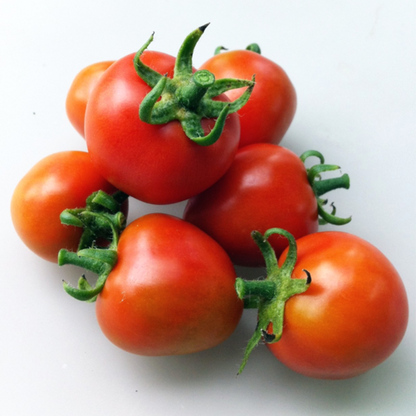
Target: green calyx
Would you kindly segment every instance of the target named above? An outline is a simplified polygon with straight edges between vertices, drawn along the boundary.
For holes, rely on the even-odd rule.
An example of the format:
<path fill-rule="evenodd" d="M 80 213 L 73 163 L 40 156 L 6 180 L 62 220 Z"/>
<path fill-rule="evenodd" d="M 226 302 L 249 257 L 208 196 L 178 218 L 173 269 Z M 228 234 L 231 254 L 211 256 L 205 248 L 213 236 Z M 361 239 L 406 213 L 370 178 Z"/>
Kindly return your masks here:
<path fill-rule="evenodd" d="M 136 54 L 134 58 L 134 65 L 137 73 L 152 89 L 143 100 L 139 108 L 139 116 L 142 121 L 151 124 L 165 124 L 173 120 L 178 120 L 187 136 L 196 143 L 203 146 L 211 145 L 217 141 L 221 135 L 226 121 L 227 115 L 235 112 L 242 108 L 248 100 L 255 85 L 254 76 L 252 80 L 229 79 L 216 80 L 213 74 L 206 70 L 201 70 L 194 73 L 192 67 L 192 56 L 196 45 L 208 25 L 203 25 L 187 36 L 178 53 L 175 63 L 173 78 L 169 78 L 153 70 L 141 61 L 141 56 L 153 40 L 153 34 L 140 50 Z M 229 90 L 243 87 L 248 87 L 244 93 L 233 102 L 224 102 L 212 99 Z M 216 123 L 212 130 L 206 136 L 201 125 L 202 118 L 216 118 Z"/>
<path fill-rule="evenodd" d="M 258 44 L 257 43 L 253 43 L 249 45 L 245 49 L 256 53 L 261 54 L 261 50 Z"/>
<path fill-rule="evenodd" d="M 246 51 L 247 50 L 260 54 L 261 54 L 261 50 L 259 45 L 256 43 L 252 43 L 246 47 Z M 214 55 L 218 55 L 219 54 L 223 51 L 227 51 L 228 49 L 223 46 L 219 46 L 215 49 L 214 54 Z"/>
<path fill-rule="evenodd" d="M 294 238 L 289 232 L 277 228 L 273 228 L 266 231 L 264 235 L 256 231 L 252 231 L 252 237 L 263 254 L 266 264 L 267 276 L 265 280 L 248 281 L 237 277 L 235 286 L 238 297 L 243 300 L 245 308 L 258 308 L 258 320 L 254 334 L 249 341 L 245 350 L 243 359 L 238 373 L 240 374 L 244 368 L 252 351 L 262 339 L 267 343 L 274 343 L 279 341 L 282 336 L 283 328 L 285 303 L 292 296 L 305 292 L 311 284 L 311 276 L 305 269 L 306 279 L 292 279 L 292 274 L 297 258 L 297 246 Z M 287 257 L 283 265 L 279 268 L 275 253 L 267 239 L 274 234 L 278 234 L 288 239 L 289 243 L 289 249 Z"/>
<path fill-rule="evenodd" d="M 339 177 L 326 179 L 322 179 L 321 175 L 326 172 L 334 171 L 340 169 L 340 166 L 325 164 L 324 156 L 319 152 L 314 150 L 310 150 L 303 153 L 300 157 L 303 163 L 310 157 L 319 157 L 320 163 L 313 166 L 307 170 L 308 179 L 317 199 L 319 220 L 320 226 L 329 223 L 335 225 L 343 225 L 349 223 L 352 219 L 351 217 L 343 218 L 336 216 L 336 209 L 334 204 L 332 203 L 332 210 L 330 214 L 325 210 L 325 206 L 329 201 L 320 197 L 330 191 L 341 188 L 345 189 L 349 189 L 350 185 L 350 180 L 348 174 L 344 174 Z"/>
<path fill-rule="evenodd" d="M 214 54 L 214 55 L 218 55 L 219 54 L 223 51 L 227 51 L 229 49 L 223 46 L 219 46 L 215 49 Z"/>
<path fill-rule="evenodd" d="M 64 281 L 63 286 L 67 293 L 78 300 L 93 302 L 101 291 L 110 272 L 117 262 L 117 249 L 119 237 L 125 226 L 125 218 L 120 209 L 122 204 L 129 196 L 119 190 L 111 196 L 102 191 L 95 192 L 86 199 L 86 208 L 68 209 L 63 211 L 60 216 L 61 224 L 80 227 L 84 229 L 76 254 L 63 249 L 58 253 L 58 265 L 73 264 L 99 275 L 95 286 L 91 286 L 83 275 L 78 282 L 78 287 L 73 287 Z M 101 247 L 96 244 L 101 239 L 109 244 Z"/>

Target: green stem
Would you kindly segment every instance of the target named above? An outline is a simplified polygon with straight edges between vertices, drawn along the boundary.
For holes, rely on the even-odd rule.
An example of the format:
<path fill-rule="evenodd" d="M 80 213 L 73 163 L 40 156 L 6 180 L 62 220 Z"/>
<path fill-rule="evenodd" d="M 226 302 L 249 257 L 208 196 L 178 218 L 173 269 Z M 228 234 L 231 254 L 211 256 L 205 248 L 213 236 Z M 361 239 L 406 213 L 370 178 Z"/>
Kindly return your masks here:
<path fill-rule="evenodd" d="M 266 300 L 272 300 L 276 295 L 276 284 L 271 281 L 260 280 L 250 281 L 244 280 L 240 278 L 236 279 L 235 287 L 239 298 L 243 299 L 247 297 L 250 298 L 254 298 Z"/>
<path fill-rule="evenodd" d="M 134 61 L 136 72 L 152 89 L 142 101 L 139 107 L 139 116 L 142 121 L 151 124 L 165 124 L 173 120 L 179 120 L 186 135 L 192 140 L 199 145 L 205 146 L 213 144 L 218 140 L 222 133 L 225 123 L 228 114 L 236 112 L 243 107 L 249 98 L 255 83 L 254 80 L 228 80 L 224 82 L 215 79 L 214 75 L 205 69 L 193 73 L 192 60 L 193 53 L 196 45 L 208 25 L 204 25 L 189 34 L 184 41 L 179 50 L 175 63 L 173 78 L 169 78 L 165 75 L 160 74 L 141 62 L 140 57 L 153 40 L 153 34 L 135 56 Z M 214 100 L 218 95 L 231 89 L 248 87 L 241 97 L 231 103 Z M 211 132 L 206 137 L 201 125 L 202 118 L 216 118 L 216 122 Z"/>
<path fill-rule="evenodd" d="M 253 335 L 247 345 L 239 371 L 241 373 L 247 362 L 252 351 L 262 338 L 267 343 L 271 343 L 278 342 L 282 336 L 283 331 L 285 303 L 292 296 L 305 292 L 311 284 L 311 275 L 305 270 L 307 277 L 304 279 L 292 279 L 292 273 L 296 263 L 297 255 L 297 249 L 295 239 L 291 234 L 284 230 L 276 228 L 271 228 L 263 235 L 257 232 L 252 233 L 253 238 L 261 251 L 265 259 L 267 271 L 267 275 L 266 279 L 257 281 L 248 281 L 238 278 L 236 281 L 236 291 L 239 298 L 244 300 L 245 306 L 249 308 L 258 307 L 258 321 Z M 288 253 L 283 265 L 279 268 L 275 254 L 268 240 L 269 237 L 274 234 L 278 234 L 288 239 L 289 243 Z"/>
<path fill-rule="evenodd" d="M 345 189 L 349 189 L 350 185 L 350 180 L 348 174 L 344 174 L 340 177 L 327 179 L 314 182 L 314 190 L 317 197 L 322 195 L 333 190 L 341 188 Z"/>
<path fill-rule="evenodd" d="M 61 215 L 61 222 L 68 225 L 80 227 L 84 229 L 77 252 L 70 252 L 64 249 L 60 250 L 58 257 L 58 265 L 62 266 L 68 264 L 74 265 L 97 274 L 98 278 L 95 286 L 91 286 L 83 275 L 79 280 L 77 287 L 73 287 L 64 281 L 63 286 L 66 292 L 76 299 L 89 302 L 94 301 L 105 285 L 106 279 L 117 262 L 117 249 L 119 237 L 125 226 L 125 218 L 120 209 L 122 204 L 129 196 L 119 190 L 112 195 L 99 191 L 90 195 L 86 201 L 86 207 L 81 209 L 67 209 Z M 104 238 L 110 242 L 106 248 L 99 248 L 95 246 L 97 238 Z"/>
<path fill-rule="evenodd" d="M 306 169 L 309 182 L 315 194 L 317 201 L 319 221 L 320 224 L 325 224 L 329 223 L 335 225 L 343 225 L 348 223 L 351 221 L 351 217 L 345 218 L 337 217 L 335 214 L 336 210 L 334 205 L 332 203 L 333 209 L 332 213 L 327 212 L 324 207 L 327 203 L 327 200 L 319 197 L 325 194 L 336 189 L 349 189 L 350 185 L 350 179 L 348 174 L 344 174 L 340 177 L 322 179 L 322 174 L 326 172 L 335 171 L 340 169 L 340 166 L 326 164 L 323 155 L 319 152 L 314 150 L 310 150 L 303 153 L 300 158 L 304 164 L 309 157 L 317 157 L 321 163 L 315 165 L 308 169 Z"/>
<path fill-rule="evenodd" d="M 194 73 L 192 77 L 192 81 L 180 89 L 177 90 L 178 102 L 186 108 L 196 110 L 202 98 L 207 91 L 215 82 L 215 76 L 210 72 L 206 70 L 201 70 Z"/>

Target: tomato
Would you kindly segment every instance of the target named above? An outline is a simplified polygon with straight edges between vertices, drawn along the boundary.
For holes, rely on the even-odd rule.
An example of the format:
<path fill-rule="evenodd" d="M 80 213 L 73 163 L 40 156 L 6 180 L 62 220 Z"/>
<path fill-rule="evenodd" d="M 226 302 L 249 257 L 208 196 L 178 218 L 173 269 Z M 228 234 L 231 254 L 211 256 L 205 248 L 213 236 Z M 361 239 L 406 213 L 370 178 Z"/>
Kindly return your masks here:
<path fill-rule="evenodd" d="M 146 66 L 144 73 L 150 73 L 151 82 L 156 74 L 162 82 L 168 79 L 172 88 L 177 85 L 172 81 L 177 61 L 174 57 L 160 52 L 144 51 L 140 56 L 140 61 L 135 60 L 136 54 L 132 54 L 118 60 L 102 75 L 92 93 L 87 106 L 85 124 L 87 146 L 92 159 L 97 168 L 107 180 L 123 192 L 145 202 L 156 204 L 167 204 L 181 201 L 197 194 L 212 185 L 226 172 L 234 157 L 238 147 L 240 130 L 238 115 L 228 114 L 221 136 L 214 144 L 201 146 L 189 138 L 183 130 L 184 122 L 175 120 L 162 124 L 150 124 L 139 119 L 139 109 L 152 89 L 136 72 L 134 61 Z M 201 123 L 204 134 L 208 134 L 214 127 L 216 118 L 202 118 Z M 178 96 L 165 91 L 168 98 L 161 100 L 161 105 Z M 187 116 L 191 111 L 182 108 L 177 111 L 180 116 Z M 180 69 L 192 73 L 190 61 Z M 224 95 L 218 99 L 227 100 Z M 166 74 L 166 78 L 160 74 Z"/>
<path fill-rule="evenodd" d="M 254 332 L 247 345 L 239 372 L 243 370 L 251 353 L 262 338 L 275 357 L 294 371 L 309 377 L 323 379 L 345 379 L 360 375 L 380 364 L 392 354 L 403 338 L 407 327 L 409 310 L 406 292 L 399 274 L 387 258 L 375 247 L 366 241 L 354 235 L 335 231 L 317 233 L 302 237 L 296 241 L 291 234 L 282 229 L 272 228 L 263 234 L 253 230 L 252 237 L 265 257 L 267 277 L 261 280 L 244 280 L 237 277 L 235 286 L 238 297 L 244 300 L 245 308 L 258 308 L 258 321 Z M 268 240 L 274 233 L 288 239 L 289 245 L 278 261 Z"/>
<path fill-rule="evenodd" d="M 57 256 L 60 249 L 66 248 L 75 252 L 82 233 L 80 228 L 61 225 L 60 214 L 65 208 L 85 207 L 86 198 L 95 191 L 102 190 L 109 193 L 115 192 L 116 189 L 98 174 L 91 161 L 88 153 L 80 151 L 64 151 L 47 156 L 30 169 L 17 185 L 13 194 L 11 204 L 11 215 L 14 226 L 22 241 L 36 254 L 46 260 L 57 263 Z"/>
<path fill-rule="evenodd" d="M 152 356 L 185 354 L 200 351 L 214 346 L 225 340 L 234 330 L 241 317 L 243 304 L 236 294 L 234 286 L 236 276 L 232 263 L 222 248 L 212 239 L 196 227 L 178 218 L 163 214 L 147 214 L 133 222 L 122 232 L 118 246 L 118 262 L 109 274 L 103 289 L 96 302 L 96 313 L 99 324 L 105 335 L 118 347 L 135 354 Z"/>
<path fill-rule="evenodd" d="M 219 78 L 236 78 L 249 79 L 255 73 L 256 85 L 247 104 L 238 111 L 240 118 L 241 130 L 240 147 L 261 142 L 279 144 L 294 118 L 297 103 L 296 92 L 289 78 L 284 70 L 274 62 L 256 52 L 249 50 L 235 50 L 220 53 L 207 60 L 200 68 L 208 70 Z M 235 89 L 225 93 L 232 101 L 241 95 L 241 90 Z"/>
<path fill-rule="evenodd" d="M 254 267 L 265 265 L 263 257 L 251 237 L 251 231 L 256 230 L 262 233 L 273 226 L 285 229 L 296 238 L 318 231 L 318 205 L 314 191 L 308 179 L 306 168 L 298 156 L 290 150 L 273 144 L 259 143 L 239 149 L 234 161 L 225 175 L 216 183 L 206 191 L 190 199 L 183 215 L 184 219 L 196 225 L 216 240 L 227 252 L 235 264 Z M 273 235 L 269 241 L 278 256 L 287 245 L 287 240 Z"/>
<path fill-rule="evenodd" d="M 84 128 L 84 123 L 86 107 L 89 97 L 98 80 L 102 75 L 114 61 L 105 61 L 101 62 L 95 63 L 86 67 L 79 72 L 73 81 L 68 92 L 66 100 L 66 111 L 69 121 L 82 137 L 85 137 Z"/>
<path fill-rule="evenodd" d="M 344 232 L 322 232 L 303 237 L 297 241 L 297 261 L 291 276 L 296 279 L 305 277 L 304 269 L 310 273 L 312 280 L 309 288 L 303 293 L 292 297 L 286 302 L 282 337 L 278 342 L 266 344 L 279 361 L 295 371 L 310 377 L 328 379 L 342 379 L 357 376 L 371 369 L 387 359 L 397 347 L 404 336 L 408 320 L 408 304 L 406 292 L 402 281 L 397 271 L 387 258 L 375 247 L 359 237 Z M 286 259 L 287 249 L 279 259 L 279 266 Z"/>

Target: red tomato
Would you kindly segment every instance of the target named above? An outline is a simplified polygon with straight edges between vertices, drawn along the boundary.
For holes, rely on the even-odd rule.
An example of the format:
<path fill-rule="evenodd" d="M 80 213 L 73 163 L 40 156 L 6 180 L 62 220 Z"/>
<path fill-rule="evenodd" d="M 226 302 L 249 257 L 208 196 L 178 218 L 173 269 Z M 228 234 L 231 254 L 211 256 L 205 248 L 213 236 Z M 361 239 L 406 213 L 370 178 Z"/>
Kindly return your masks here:
<path fill-rule="evenodd" d="M 318 231 L 318 214 L 316 197 L 308 180 L 304 165 L 298 156 L 288 149 L 271 144 L 262 144 L 249 145 L 239 150 L 233 163 L 225 175 L 209 189 L 189 201 L 184 213 L 184 219 L 196 225 L 216 240 L 227 252 L 235 264 L 254 267 L 264 265 L 263 256 L 251 237 L 251 231 L 256 230 L 262 233 L 273 227 L 284 228 L 296 238 Z M 269 241 L 278 256 L 288 244 L 286 239 L 275 235 L 270 237 Z"/>
<path fill-rule="evenodd" d="M 96 302 L 96 311 L 99 324 L 105 335 L 117 346 L 132 353 L 152 356 L 185 354 L 199 351 L 215 346 L 225 340 L 234 330 L 242 315 L 243 303 L 237 297 L 234 286 L 236 276 L 232 263 L 222 248 L 211 238 L 194 226 L 180 219 L 164 214 L 149 214 L 134 221 L 122 232 L 118 247 L 118 262 L 108 277 L 104 287 Z"/>
<path fill-rule="evenodd" d="M 240 128 L 237 114 L 228 115 L 222 135 L 213 145 L 201 146 L 195 143 L 186 136 L 179 122 L 175 120 L 161 125 L 153 125 L 140 121 L 138 113 L 140 103 L 151 89 L 136 73 L 133 63 L 134 53 L 114 63 L 100 78 L 90 97 L 86 112 L 86 140 L 91 157 L 97 168 L 108 181 L 122 191 L 138 199 L 149 203 L 164 204 L 179 202 L 197 194 L 212 185 L 226 172 L 234 157 L 238 146 Z M 172 77 L 175 61 L 174 57 L 159 52 L 145 51 L 141 57 L 141 61 L 159 73 Z M 203 119 L 202 124 L 206 135 L 215 124 L 215 119 Z"/>
<path fill-rule="evenodd" d="M 88 66 L 79 72 L 73 81 L 68 92 L 66 100 L 66 109 L 67 115 L 71 123 L 81 136 L 85 138 L 84 127 L 84 122 L 86 107 L 90 94 L 92 90 L 101 76 L 114 61 L 105 61 L 103 62 L 99 62 Z"/>
<path fill-rule="evenodd" d="M 240 118 L 241 130 L 240 147 L 255 143 L 263 142 L 279 144 L 288 129 L 294 117 L 297 102 L 295 89 L 284 70 L 274 62 L 255 52 L 247 50 L 237 50 L 219 53 L 204 63 L 200 69 L 210 70 L 218 78 L 231 78 L 250 79 L 254 73 L 256 77 L 256 85 L 247 104 L 238 111 Z M 233 101 L 243 93 L 241 89 L 227 91 L 225 94 Z"/>
<path fill-rule="evenodd" d="M 57 263 L 57 256 L 60 249 L 65 248 L 71 251 L 76 251 L 83 229 L 61 225 L 60 216 L 62 211 L 68 208 L 84 207 L 86 199 L 91 193 L 100 190 L 111 194 L 117 190 L 97 173 L 89 157 L 88 153 L 79 151 L 65 151 L 50 155 L 40 161 L 24 176 L 15 189 L 11 203 L 11 215 L 14 226 L 22 241 L 35 253 L 46 260 Z"/>
<path fill-rule="evenodd" d="M 306 292 L 292 297 L 287 302 L 285 308 L 284 326 L 282 338 L 276 343 L 266 344 L 272 353 L 283 363 L 295 371 L 310 377 L 328 379 L 342 379 L 357 376 L 380 364 L 392 354 L 404 336 L 408 320 L 408 300 L 403 283 L 398 273 L 386 257 L 375 247 L 357 236 L 340 232 L 322 232 L 303 237 L 297 241 L 298 255 L 292 278 L 305 278 L 304 269 L 308 270 L 312 278 L 312 283 Z M 280 266 L 286 257 L 286 250 L 279 260 Z"/>

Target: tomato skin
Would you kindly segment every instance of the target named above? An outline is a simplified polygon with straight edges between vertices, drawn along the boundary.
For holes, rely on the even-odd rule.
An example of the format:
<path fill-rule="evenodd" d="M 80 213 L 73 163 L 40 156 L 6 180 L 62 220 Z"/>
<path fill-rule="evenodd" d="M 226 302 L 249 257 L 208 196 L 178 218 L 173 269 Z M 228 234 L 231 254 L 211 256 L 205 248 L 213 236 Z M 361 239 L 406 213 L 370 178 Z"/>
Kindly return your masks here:
<path fill-rule="evenodd" d="M 43 259 L 56 263 L 59 250 L 65 248 L 71 251 L 76 251 L 82 231 L 80 228 L 62 225 L 60 221 L 60 213 L 67 208 L 84 208 L 86 198 L 95 191 L 101 190 L 111 194 L 117 190 L 103 178 L 95 169 L 89 157 L 88 153 L 80 151 L 64 151 L 47 156 L 31 168 L 18 184 L 13 194 L 11 202 L 11 216 L 16 231 L 26 246 Z M 125 204 L 123 212 L 127 213 L 127 204 Z"/>
<path fill-rule="evenodd" d="M 235 264 L 253 267 L 265 265 L 263 256 L 251 237 L 251 231 L 256 230 L 263 233 L 268 229 L 276 227 L 285 229 L 296 238 L 318 231 L 318 215 L 316 198 L 307 178 L 306 169 L 298 156 L 289 150 L 277 145 L 261 143 L 240 148 L 233 163 L 225 175 L 209 189 L 189 201 L 184 211 L 184 219 L 196 225 L 220 243 Z M 287 245 L 287 240 L 274 235 L 269 240 L 278 257 Z"/>
<path fill-rule="evenodd" d="M 105 178 L 120 190 L 142 201 L 155 204 L 167 204 L 181 201 L 197 194 L 210 186 L 223 175 L 230 165 L 237 151 L 240 131 L 237 114 L 229 114 L 222 134 L 217 142 L 209 146 L 201 146 L 195 143 L 186 136 L 179 122 L 175 120 L 163 125 L 152 125 L 141 121 L 138 115 L 139 105 L 151 88 L 136 74 L 133 64 L 134 53 L 114 63 L 100 79 L 89 100 L 86 113 L 86 140 L 93 162 Z M 175 58 L 169 55 L 152 51 L 145 51 L 141 58 L 142 62 L 158 72 L 172 78 Z M 203 119 L 202 124 L 206 134 L 212 129 L 215 123 L 215 119 Z"/>
<path fill-rule="evenodd" d="M 298 257 L 292 278 L 304 278 L 305 274 L 302 269 L 308 270 L 312 277 L 312 283 L 306 292 L 291 298 L 286 302 L 283 335 L 279 342 L 267 345 L 276 358 L 293 370 L 309 377 L 325 379 L 343 379 L 360 375 L 381 363 L 395 350 L 405 334 L 408 320 L 408 302 L 406 292 L 400 276 L 388 259 L 375 247 L 359 237 L 343 232 L 321 232 L 298 239 Z M 280 266 L 286 257 L 286 250 L 279 260 Z"/>
<path fill-rule="evenodd" d="M 231 335 L 240 319 L 243 307 L 242 301 L 238 299 L 234 287 L 236 275 L 232 263 L 222 248 L 206 234 L 192 225 L 178 218 L 169 215 L 156 213 L 144 216 L 131 223 L 121 235 L 118 250 L 118 260 L 96 302 L 96 311 L 98 322 L 105 335 L 118 347 L 135 354 L 152 356 L 185 354 L 200 351 L 215 346 Z"/>
<path fill-rule="evenodd" d="M 83 69 L 77 74 L 72 83 L 68 92 L 66 100 L 66 112 L 69 120 L 73 126 L 81 136 L 85 138 L 84 125 L 86 106 L 90 95 L 98 80 L 102 75 L 114 61 L 103 61 L 88 66 Z"/>
<path fill-rule="evenodd" d="M 206 69 L 210 71 L 218 78 L 232 78 L 251 79 L 254 73 L 256 77 L 256 84 L 248 102 L 238 113 L 240 117 L 241 135 L 239 147 L 261 142 L 279 144 L 288 129 L 295 115 L 297 103 L 296 91 L 284 70 L 274 62 L 255 52 L 247 50 L 236 50 L 221 53 L 212 57 L 202 65 L 200 69 Z M 241 95 L 241 90 L 231 90 L 225 93 L 232 101 Z"/>

